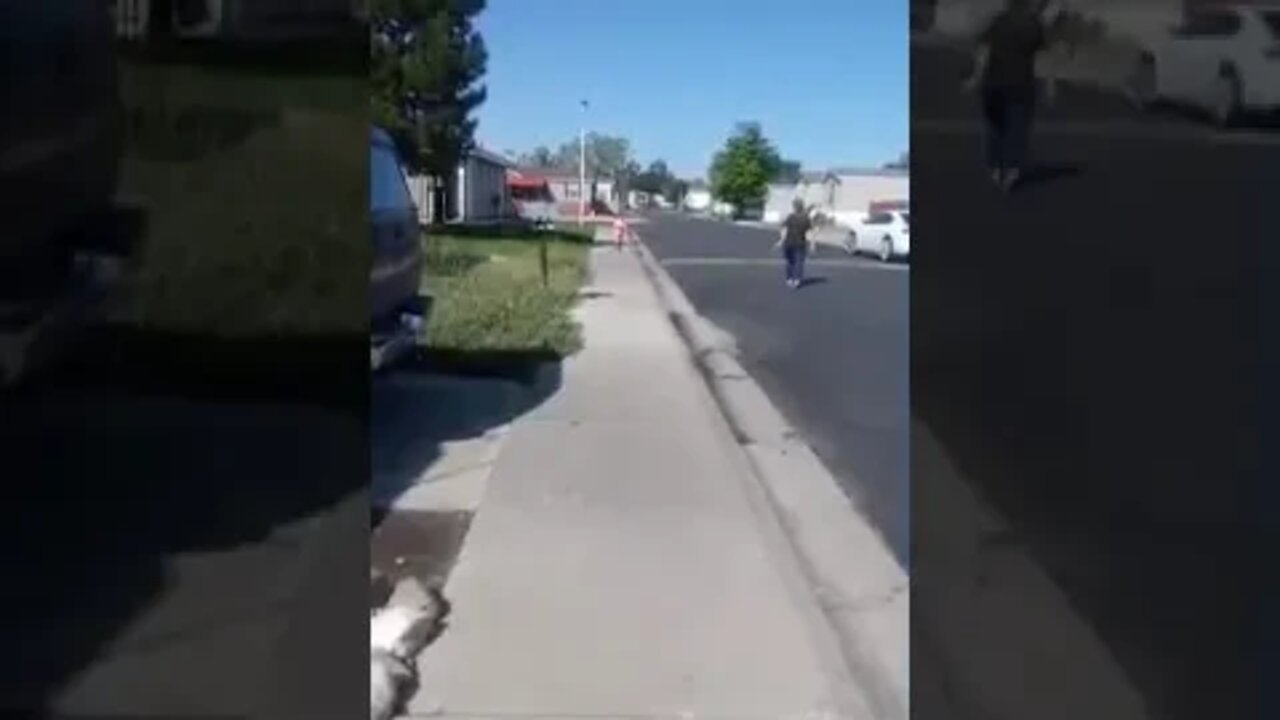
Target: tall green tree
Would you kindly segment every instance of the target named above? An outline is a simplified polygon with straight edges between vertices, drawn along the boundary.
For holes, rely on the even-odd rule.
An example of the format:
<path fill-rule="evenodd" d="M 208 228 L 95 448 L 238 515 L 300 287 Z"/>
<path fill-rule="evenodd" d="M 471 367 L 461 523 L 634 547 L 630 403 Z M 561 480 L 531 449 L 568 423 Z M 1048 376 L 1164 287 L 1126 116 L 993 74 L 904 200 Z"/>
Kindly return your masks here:
<path fill-rule="evenodd" d="M 484 40 L 472 24 L 485 7 L 485 0 L 373 0 L 370 7 L 372 106 L 373 119 L 393 135 L 410 170 L 436 179 L 435 221 L 442 220 L 444 210 L 450 203 L 451 183 L 444 182 L 474 145 L 475 120 L 472 114 L 486 99 L 486 89 L 482 83 L 488 62 Z"/>
<path fill-rule="evenodd" d="M 680 206 L 688 192 L 689 184 L 687 181 L 676 178 L 672 178 L 670 182 L 665 186 L 662 193 L 664 198 L 674 206 Z"/>
<path fill-rule="evenodd" d="M 675 180 L 664 160 L 659 159 L 651 162 L 647 168 L 636 176 L 633 185 L 635 190 L 651 194 L 663 194 L 665 188 Z"/>
<path fill-rule="evenodd" d="M 760 207 L 766 199 L 770 180 L 777 176 L 782 161 L 775 147 L 764 135 L 761 126 L 754 122 L 739 123 L 723 148 L 714 156 L 709 172 L 712 194 L 716 199 L 730 204 L 738 214 L 748 207 Z"/>
<path fill-rule="evenodd" d="M 585 165 L 588 178 L 617 177 L 624 173 L 632 159 L 630 143 L 627 138 L 591 132 L 585 136 Z M 578 170 L 580 155 L 580 140 L 576 137 L 562 143 L 555 153 L 557 167 L 567 170 Z"/>
<path fill-rule="evenodd" d="M 775 175 L 771 178 L 771 182 L 790 184 L 798 183 L 802 177 L 802 166 L 799 161 L 791 160 L 783 160 L 778 163 Z"/>
<path fill-rule="evenodd" d="M 547 146 L 538 146 L 533 151 L 519 156 L 518 163 L 524 166 L 534 168 L 555 168 L 557 160 L 554 153 Z"/>

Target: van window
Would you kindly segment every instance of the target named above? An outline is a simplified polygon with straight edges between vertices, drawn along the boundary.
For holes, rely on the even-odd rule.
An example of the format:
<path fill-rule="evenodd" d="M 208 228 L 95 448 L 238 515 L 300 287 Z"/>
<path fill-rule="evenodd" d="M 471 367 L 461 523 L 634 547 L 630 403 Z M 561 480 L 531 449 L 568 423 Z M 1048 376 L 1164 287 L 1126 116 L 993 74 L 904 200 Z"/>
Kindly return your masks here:
<path fill-rule="evenodd" d="M 401 209 L 412 206 L 413 202 L 402 170 L 394 151 L 386 145 L 373 144 L 370 163 L 370 191 L 371 195 L 370 204 L 372 210 Z"/>

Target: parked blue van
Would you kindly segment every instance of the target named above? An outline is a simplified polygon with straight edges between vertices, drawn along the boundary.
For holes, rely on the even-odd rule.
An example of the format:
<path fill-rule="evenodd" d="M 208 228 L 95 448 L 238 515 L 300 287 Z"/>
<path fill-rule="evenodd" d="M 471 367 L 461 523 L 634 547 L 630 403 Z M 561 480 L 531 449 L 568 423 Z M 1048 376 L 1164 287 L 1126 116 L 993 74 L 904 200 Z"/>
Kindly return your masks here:
<path fill-rule="evenodd" d="M 418 216 L 394 142 L 385 129 L 374 127 L 371 134 L 370 159 L 370 217 L 373 248 L 370 283 L 371 325 L 371 365 L 375 372 L 389 366 L 415 349 L 429 312 L 431 299 L 423 287 L 424 255 Z"/>

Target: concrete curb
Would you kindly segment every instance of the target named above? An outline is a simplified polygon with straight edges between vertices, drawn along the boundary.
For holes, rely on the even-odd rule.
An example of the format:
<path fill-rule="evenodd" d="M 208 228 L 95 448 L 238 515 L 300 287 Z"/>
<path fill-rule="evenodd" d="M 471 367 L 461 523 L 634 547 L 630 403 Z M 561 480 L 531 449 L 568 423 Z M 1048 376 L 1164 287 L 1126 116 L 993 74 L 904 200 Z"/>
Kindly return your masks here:
<path fill-rule="evenodd" d="M 818 642 L 833 642 L 843 678 L 834 681 L 856 695 L 857 715 L 884 720 L 907 718 L 909 665 L 909 606 L 908 579 L 876 531 L 858 514 L 825 467 L 734 357 L 732 340 L 703 319 L 641 240 L 634 246 L 650 282 L 707 383 L 717 409 L 743 453 L 748 477 L 763 505 L 762 524 L 775 526 L 792 572 L 818 617 L 813 620 L 827 628 Z"/>

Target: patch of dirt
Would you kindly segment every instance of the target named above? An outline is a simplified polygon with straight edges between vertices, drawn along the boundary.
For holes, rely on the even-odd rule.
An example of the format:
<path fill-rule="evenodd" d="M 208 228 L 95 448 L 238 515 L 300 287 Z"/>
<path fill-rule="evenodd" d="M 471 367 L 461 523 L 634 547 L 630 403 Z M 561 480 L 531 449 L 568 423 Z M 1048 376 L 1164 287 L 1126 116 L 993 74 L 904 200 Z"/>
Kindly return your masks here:
<path fill-rule="evenodd" d="M 443 587 L 456 561 L 469 527 L 473 513 L 465 511 L 440 512 L 436 511 L 394 511 L 375 519 L 371 543 L 371 569 L 376 578 L 373 585 L 393 587 L 403 578 L 413 578 L 425 587 Z M 375 586 L 373 603 L 377 601 L 378 590 Z"/>

